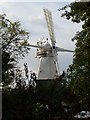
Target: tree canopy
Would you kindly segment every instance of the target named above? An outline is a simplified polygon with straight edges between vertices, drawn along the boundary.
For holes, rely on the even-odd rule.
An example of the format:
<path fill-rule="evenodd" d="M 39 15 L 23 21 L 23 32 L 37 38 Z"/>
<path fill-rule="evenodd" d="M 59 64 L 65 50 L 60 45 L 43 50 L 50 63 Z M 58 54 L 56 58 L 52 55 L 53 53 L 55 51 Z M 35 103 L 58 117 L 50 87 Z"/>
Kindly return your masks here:
<path fill-rule="evenodd" d="M 75 41 L 74 40 L 76 41 L 75 55 L 74 53 L 73 60 L 73 64 L 71 65 L 70 66 L 68 70 L 68 77 L 69 77 L 68 79 L 72 82 L 70 82 L 72 89 L 76 95 L 77 94 L 80 98 L 80 101 L 82 105 L 82 109 L 90 109 L 90 102 L 89 104 L 90 96 L 89 98 L 90 94 L 89 95 L 90 91 L 90 85 L 89 87 L 90 81 L 90 67 L 89 60 L 90 62 L 89 56 L 90 46 L 89 42 L 90 44 L 90 11 L 89 13 L 90 9 L 90 2 L 73 2 L 75 3 L 70 3 L 72 4 L 66 6 L 61 9 L 66 11 L 62 14 L 62 17 L 66 17 L 66 19 L 71 20 L 71 21 L 77 23 L 81 23 L 82 21 L 82 31 L 76 33 L 75 37 L 71 40 Z M 70 9 L 67 9 L 68 8 Z"/>
<path fill-rule="evenodd" d="M 15 74 L 15 70 L 16 64 L 18 62 L 19 58 L 23 58 L 28 52 L 30 48 L 29 47 L 28 38 L 29 40 L 29 33 L 25 31 L 25 30 L 21 28 L 21 25 L 19 21 L 15 22 L 12 22 L 8 19 L 7 18 L 5 14 L 1 15 L 0 16 L 0 42 L 1 40 L 0 44 L 1 48 L 0 49 L 2 52 L 2 81 L 3 85 L 7 86 L 9 84 L 14 80 L 15 76 L 14 72 Z"/>
<path fill-rule="evenodd" d="M 2 42 L 1 45 L 2 43 L 2 47 L 1 47 L 3 51 L 8 52 L 12 57 L 13 55 L 14 59 L 18 57 L 22 57 L 23 56 L 27 53 L 29 48 L 28 47 L 29 44 L 27 40 L 29 39 L 29 33 L 25 31 L 25 30 L 21 28 L 21 25 L 19 21 L 15 22 L 12 22 L 8 19 L 7 19 L 5 14 L 1 15 L 0 16 L 0 38 Z"/>

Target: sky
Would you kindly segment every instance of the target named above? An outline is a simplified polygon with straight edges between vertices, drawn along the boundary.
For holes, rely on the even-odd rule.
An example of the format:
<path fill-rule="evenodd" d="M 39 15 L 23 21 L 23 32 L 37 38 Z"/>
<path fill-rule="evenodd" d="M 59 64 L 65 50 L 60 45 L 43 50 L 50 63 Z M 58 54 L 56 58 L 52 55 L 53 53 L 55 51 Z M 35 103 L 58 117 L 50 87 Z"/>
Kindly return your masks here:
<path fill-rule="evenodd" d="M 56 41 L 57 42 L 56 45 L 57 46 L 68 49 L 73 50 L 75 49 L 75 42 L 72 42 L 72 39 L 75 35 L 77 31 L 81 31 L 81 24 L 72 23 L 71 21 L 66 20 L 66 19 L 61 17 L 62 11 L 59 11 L 56 9 L 61 8 L 67 4 L 68 4 L 74 0 L 64 0 L 64 2 L 59 1 L 55 0 L 51 0 L 54 2 L 49 1 L 49 2 L 42 1 L 44 2 L 39 2 L 39 0 L 36 0 L 32 2 L 29 1 L 31 0 L 27 0 L 30 2 L 24 2 L 24 0 L 19 0 L 19 2 L 15 2 L 15 0 L 12 0 L 12 3 L 11 0 L 2 0 L 4 1 L 0 2 L 0 14 L 6 13 L 7 17 L 12 21 L 20 21 L 21 25 L 21 27 L 30 33 L 30 37 L 29 42 L 31 44 L 36 44 L 37 42 L 38 41 L 44 37 L 45 38 L 49 37 L 48 29 L 47 26 L 44 15 L 43 10 L 43 8 L 47 8 L 48 9 L 52 12 L 52 16 L 54 25 L 54 29 L 55 33 Z M 38 68 L 39 64 L 39 59 L 37 58 L 35 58 L 36 50 L 35 48 L 31 48 L 31 49 L 28 55 L 24 59 L 19 61 L 19 66 L 22 67 L 24 62 L 27 62 L 29 69 L 37 73 Z M 73 54 L 71 53 L 64 53 L 60 52 L 59 54 L 58 52 L 58 57 L 60 72 L 64 71 L 62 70 L 67 70 L 68 67 L 71 63 L 72 65 L 73 58 Z"/>
<path fill-rule="evenodd" d="M 40 0 L 0 0 L 2 2 L 74 2 L 75 0 L 42 0 L 44 1 Z M 78 1 L 80 0 L 77 0 Z"/>

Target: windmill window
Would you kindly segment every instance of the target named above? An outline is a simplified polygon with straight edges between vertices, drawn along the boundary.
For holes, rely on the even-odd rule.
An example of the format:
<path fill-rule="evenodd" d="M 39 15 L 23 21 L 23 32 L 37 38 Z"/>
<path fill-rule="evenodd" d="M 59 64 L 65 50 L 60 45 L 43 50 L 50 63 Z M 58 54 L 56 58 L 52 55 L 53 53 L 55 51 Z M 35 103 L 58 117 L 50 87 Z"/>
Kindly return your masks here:
<path fill-rule="evenodd" d="M 56 64 L 55 60 L 54 63 L 55 64 Z"/>
<path fill-rule="evenodd" d="M 40 72 L 42 72 L 41 69 Z"/>
<path fill-rule="evenodd" d="M 57 69 L 56 72 L 57 74 Z"/>
<path fill-rule="evenodd" d="M 53 49 L 55 49 L 55 46 L 53 46 Z"/>

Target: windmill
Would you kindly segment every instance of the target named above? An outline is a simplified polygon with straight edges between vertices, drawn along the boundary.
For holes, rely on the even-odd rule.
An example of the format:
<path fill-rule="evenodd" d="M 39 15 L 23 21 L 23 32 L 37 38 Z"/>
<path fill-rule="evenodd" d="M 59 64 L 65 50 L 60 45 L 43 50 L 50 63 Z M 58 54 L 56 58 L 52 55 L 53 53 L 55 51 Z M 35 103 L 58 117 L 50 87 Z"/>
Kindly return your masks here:
<path fill-rule="evenodd" d="M 71 50 L 69 50 L 58 47 L 54 44 L 56 44 L 56 40 L 55 37 L 53 24 L 52 17 L 52 13 L 47 9 L 43 9 L 46 21 L 48 28 L 49 33 L 51 42 L 51 45 L 48 41 L 48 39 L 46 39 L 46 41 L 37 42 L 37 45 L 31 45 L 29 46 L 37 48 L 37 53 L 36 55 L 40 60 L 38 71 L 37 75 L 37 79 L 46 80 L 51 79 L 49 80 L 54 79 L 55 79 L 59 77 L 60 73 L 59 72 L 59 67 L 58 63 L 57 54 L 59 52 L 74 52 Z"/>

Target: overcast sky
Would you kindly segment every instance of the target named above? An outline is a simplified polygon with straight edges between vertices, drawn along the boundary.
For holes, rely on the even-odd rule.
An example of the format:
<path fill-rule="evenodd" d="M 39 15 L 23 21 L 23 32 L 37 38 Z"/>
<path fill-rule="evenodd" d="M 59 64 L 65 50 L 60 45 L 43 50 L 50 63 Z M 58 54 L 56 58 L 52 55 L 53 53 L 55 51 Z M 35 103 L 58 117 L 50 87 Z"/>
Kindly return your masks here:
<path fill-rule="evenodd" d="M 74 2 L 75 0 L 42 0 L 44 1 L 40 0 L 0 0 L 2 2 Z M 80 1 L 81 0 L 77 0 L 76 1 Z"/>
<path fill-rule="evenodd" d="M 36 42 L 40 39 L 44 37 L 46 38 L 49 37 L 47 26 L 44 15 L 43 10 L 43 8 L 48 8 L 51 12 L 52 10 L 52 14 L 54 25 L 54 27 L 56 39 L 56 45 L 63 48 L 74 50 L 75 48 L 75 43 L 71 40 L 75 35 L 76 32 L 81 30 L 81 25 L 79 24 L 72 23 L 72 22 L 65 19 L 66 18 L 61 18 L 60 16 L 62 12 L 59 12 L 57 9 L 62 7 L 70 2 L 74 1 L 72 0 L 65 0 L 63 1 L 65 2 L 59 2 L 60 1 L 56 2 L 58 0 L 53 0 L 53 2 L 39 2 L 37 1 L 39 0 L 35 0 L 34 2 L 24 2 L 24 0 L 20 0 L 20 2 L 15 2 L 15 0 L 11 0 L 14 2 L 5 2 L 8 1 L 12 1 L 10 0 L 3 0 L 3 2 L 0 2 L 0 14 L 5 13 L 6 13 L 7 17 L 12 21 L 20 21 L 21 23 L 22 28 L 29 32 L 30 32 L 30 36 L 29 43 L 32 44 L 36 44 Z M 35 58 L 36 50 L 35 48 L 31 48 L 31 49 L 28 56 L 25 57 L 24 60 L 20 60 L 20 66 L 22 67 L 24 62 L 27 62 L 28 66 L 29 66 L 30 70 L 37 72 L 38 67 L 39 63 L 39 59 L 37 58 Z M 59 63 L 60 71 L 66 70 L 71 63 L 72 63 L 73 55 L 72 53 L 59 53 L 58 55 L 58 59 Z M 67 2 L 66 3 L 65 1 L 69 1 Z M 26 0 L 28 1 L 30 0 Z"/>

